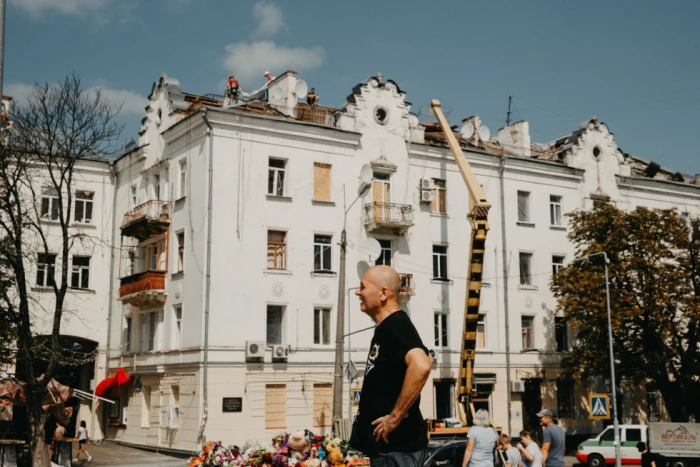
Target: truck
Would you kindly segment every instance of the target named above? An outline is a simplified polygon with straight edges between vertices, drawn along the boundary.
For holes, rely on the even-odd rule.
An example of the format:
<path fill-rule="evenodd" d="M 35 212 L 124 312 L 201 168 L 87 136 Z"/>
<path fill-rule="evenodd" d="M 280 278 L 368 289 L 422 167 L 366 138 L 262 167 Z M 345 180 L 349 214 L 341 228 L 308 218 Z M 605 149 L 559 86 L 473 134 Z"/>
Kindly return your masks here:
<path fill-rule="evenodd" d="M 641 455 L 637 449 L 637 443 L 641 441 L 646 443 L 651 452 L 664 456 L 670 467 L 687 467 L 700 466 L 700 423 L 650 423 L 649 425 L 633 424 L 620 425 L 621 458 L 622 464 L 641 464 Z M 603 432 L 579 445 L 576 455 L 577 461 L 587 463 L 589 467 L 603 467 L 607 464 L 615 464 L 615 451 L 613 426 L 609 426 Z"/>

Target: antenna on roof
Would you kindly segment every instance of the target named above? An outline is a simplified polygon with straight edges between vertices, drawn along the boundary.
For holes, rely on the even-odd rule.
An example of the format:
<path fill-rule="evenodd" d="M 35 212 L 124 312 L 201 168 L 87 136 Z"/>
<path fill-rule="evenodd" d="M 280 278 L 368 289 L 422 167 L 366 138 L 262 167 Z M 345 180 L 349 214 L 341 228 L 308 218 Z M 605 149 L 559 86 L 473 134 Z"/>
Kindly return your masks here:
<path fill-rule="evenodd" d="M 509 95 L 508 105 L 506 122 L 506 126 L 510 126 L 510 122 L 511 108 L 512 95 Z"/>

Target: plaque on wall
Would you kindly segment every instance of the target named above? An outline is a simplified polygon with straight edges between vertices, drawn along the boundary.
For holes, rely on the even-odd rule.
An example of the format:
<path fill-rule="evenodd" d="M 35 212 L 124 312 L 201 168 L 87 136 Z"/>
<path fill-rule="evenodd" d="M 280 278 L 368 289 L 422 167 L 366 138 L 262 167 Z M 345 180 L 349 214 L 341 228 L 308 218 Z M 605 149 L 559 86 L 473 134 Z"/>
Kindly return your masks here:
<path fill-rule="evenodd" d="M 224 397 L 222 403 L 222 413 L 242 412 L 242 397 Z"/>

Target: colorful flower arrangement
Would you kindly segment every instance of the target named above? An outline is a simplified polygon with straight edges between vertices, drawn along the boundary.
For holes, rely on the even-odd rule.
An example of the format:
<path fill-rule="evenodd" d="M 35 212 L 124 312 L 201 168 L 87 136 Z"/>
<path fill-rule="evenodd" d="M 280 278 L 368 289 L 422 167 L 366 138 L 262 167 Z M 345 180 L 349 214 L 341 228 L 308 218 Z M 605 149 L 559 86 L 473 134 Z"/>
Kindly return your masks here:
<path fill-rule="evenodd" d="M 308 430 L 301 430 L 292 434 L 284 433 L 273 438 L 271 444 L 248 444 L 241 448 L 235 446 L 223 447 L 220 441 L 205 443 L 199 455 L 190 459 L 189 467 L 288 467 L 292 466 L 305 467 L 352 467 L 369 466 L 369 459 L 364 458 L 362 454 L 352 449 L 346 441 L 328 436 L 315 435 Z"/>

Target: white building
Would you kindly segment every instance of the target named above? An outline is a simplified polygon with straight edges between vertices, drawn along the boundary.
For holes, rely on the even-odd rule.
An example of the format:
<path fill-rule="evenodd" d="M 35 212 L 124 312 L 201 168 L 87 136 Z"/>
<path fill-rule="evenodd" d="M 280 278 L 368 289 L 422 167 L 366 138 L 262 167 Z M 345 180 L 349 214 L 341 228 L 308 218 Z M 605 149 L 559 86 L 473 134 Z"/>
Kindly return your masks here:
<path fill-rule="evenodd" d="M 107 438 L 129 443 L 181 450 L 195 450 L 207 400 L 205 437 L 239 444 L 248 439 L 269 440 L 274 433 L 307 427 L 318 432 L 330 431 L 340 234 L 346 209 L 356 197 L 361 167 L 372 166 L 373 188 L 347 211 L 347 331 L 356 331 L 372 325 L 352 295 L 366 253 L 359 247 L 367 237 L 377 238 L 383 247 L 381 260 L 404 274 L 405 306 L 427 346 L 439 350 L 435 367 L 420 404 L 426 418 L 454 415 L 453 396 L 462 328 L 469 236 L 467 190 L 437 127 L 419 122 L 396 83 L 375 76 L 354 87 L 345 105 L 338 109 L 296 103 L 297 73 L 287 71 L 269 85 L 268 100 L 225 109 L 217 99 L 183 93 L 178 82 L 164 75 L 153 86 L 138 145 L 116 161 L 115 235 L 122 254 L 112 265 L 116 292 L 110 319 L 109 369 L 124 368 L 135 378 L 112 396 L 120 403 L 111 410 Z M 464 120 L 462 145 L 493 206 L 491 210 L 476 366 L 477 406 L 489 407 L 497 424 L 508 427 L 508 391 L 512 395 L 511 431 L 516 434 L 542 405 L 556 411 L 570 434 L 591 431 L 584 399 L 591 387 L 558 380 L 560 351 L 567 349 L 567 329 L 554 312 L 555 301 L 547 286 L 552 272 L 572 259 L 573 249 L 566 237 L 565 212 L 590 207 L 597 196 L 609 196 L 619 207 L 675 207 L 700 216 L 700 182 L 621 153 L 606 125 L 591 119 L 566 138 L 545 145 L 531 144 L 527 122 L 515 123 L 487 139 L 477 116 Z M 371 330 L 349 337 L 352 362 L 363 371 Z M 506 385 L 506 350 L 509 343 L 511 388 Z M 646 400 L 632 405 L 646 408 Z"/>

